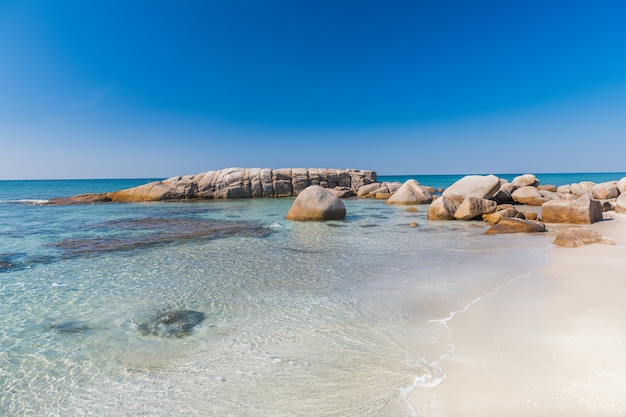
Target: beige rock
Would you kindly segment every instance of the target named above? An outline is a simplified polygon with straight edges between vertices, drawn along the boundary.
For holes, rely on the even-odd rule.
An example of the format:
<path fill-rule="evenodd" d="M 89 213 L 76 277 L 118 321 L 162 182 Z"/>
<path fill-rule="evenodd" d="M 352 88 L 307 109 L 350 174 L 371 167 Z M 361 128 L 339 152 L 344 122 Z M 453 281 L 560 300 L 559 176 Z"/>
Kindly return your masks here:
<path fill-rule="evenodd" d="M 594 223 L 603 219 L 602 212 L 602 207 L 600 202 L 592 199 L 587 196 L 584 196 L 572 201 L 562 200 L 552 200 L 545 203 L 542 207 L 542 218 L 545 223 L 570 223 L 577 224 Z"/>
<path fill-rule="evenodd" d="M 594 198 L 599 199 L 597 200 L 610 199 L 617 198 L 620 194 L 619 190 L 618 190 L 616 181 L 612 181 L 608 182 L 605 182 L 597 184 L 592 187 L 592 191 Z"/>
<path fill-rule="evenodd" d="M 500 187 L 500 179 L 494 175 L 481 176 L 479 175 L 470 175 L 462 178 L 443 191 L 442 195 L 445 197 L 455 199 L 453 200 L 461 202 L 468 197 L 473 197 L 481 199 L 491 198 Z"/>
<path fill-rule="evenodd" d="M 540 191 L 536 187 L 532 186 L 524 186 L 514 191 L 511 195 L 514 201 L 520 204 L 530 205 L 535 206 L 540 206 L 548 200 L 541 195 Z"/>
<path fill-rule="evenodd" d="M 561 198 L 561 194 L 552 191 L 546 190 L 542 190 L 538 188 L 537 189 L 541 195 L 541 196 L 547 200 L 552 200 L 559 199 Z M 572 195 L 570 194 L 566 194 L 570 196 Z"/>
<path fill-rule="evenodd" d="M 515 218 L 503 218 L 496 224 L 487 230 L 485 234 L 498 234 L 521 233 L 538 233 L 545 232 L 546 230 L 545 224 L 541 222 L 532 220 L 527 220 Z"/>
<path fill-rule="evenodd" d="M 564 185 L 558 186 L 556 191 L 561 194 L 571 194 L 572 189 L 571 185 L 567 184 L 569 185 Z"/>
<path fill-rule="evenodd" d="M 626 176 L 618 181 L 617 186 L 618 190 L 620 193 L 621 194 L 626 192 Z"/>
<path fill-rule="evenodd" d="M 389 192 L 393 194 L 394 193 L 399 189 L 401 188 L 402 184 L 403 183 L 397 182 L 384 182 L 383 185 L 387 187 L 389 190 Z"/>
<path fill-rule="evenodd" d="M 570 185 L 570 193 L 578 197 L 581 197 L 586 195 L 591 196 L 592 194 L 591 187 L 585 187 L 583 186 L 579 183 L 575 183 Z"/>
<path fill-rule="evenodd" d="M 524 174 L 513 179 L 511 183 L 513 186 L 519 188 L 528 186 L 532 186 L 534 187 L 538 185 L 539 183 L 535 175 L 531 174 Z"/>
<path fill-rule="evenodd" d="M 386 202 L 386 204 L 406 205 L 423 204 L 428 204 L 432 202 L 432 195 L 425 189 L 414 179 L 408 179 Z"/>
<path fill-rule="evenodd" d="M 171 199 L 179 199 L 183 197 L 176 193 L 176 189 L 166 182 L 153 182 L 151 183 L 128 189 L 112 192 L 106 194 L 112 202 L 138 202 L 159 201 Z"/>
<path fill-rule="evenodd" d="M 500 222 L 504 218 L 518 217 L 521 214 L 518 210 L 511 206 L 512 207 L 507 207 L 496 211 L 492 213 L 483 214 L 482 219 L 490 225 L 494 225 Z"/>
<path fill-rule="evenodd" d="M 318 186 L 310 186 L 301 192 L 296 198 L 285 218 L 291 220 L 307 221 L 312 220 L 340 220 L 345 218 L 346 210 L 342 201 L 329 190 Z"/>
<path fill-rule="evenodd" d="M 555 185 L 551 185 L 547 184 L 549 185 L 538 185 L 537 188 L 540 191 L 546 191 L 553 192 L 557 192 L 557 186 Z"/>
<path fill-rule="evenodd" d="M 377 182 L 369 184 L 365 185 L 364 185 L 359 188 L 357 193 L 357 197 L 363 198 L 367 196 L 372 192 L 380 189 L 381 187 L 381 183 Z"/>
<path fill-rule="evenodd" d="M 523 215 L 526 220 L 539 220 L 538 218 L 538 214 L 534 212 L 526 212 L 524 213 L 519 213 Z"/>
<path fill-rule="evenodd" d="M 377 192 L 376 194 L 375 192 L 374 198 L 380 200 L 385 200 L 391 197 L 391 194 L 389 193 L 381 192 Z"/>
<path fill-rule="evenodd" d="M 615 243 L 610 239 L 601 235 L 596 231 L 579 228 L 572 228 L 561 232 L 557 235 L 553 243 L 558 246 L 570 248 L 574 248 L 586 245 L 598 243 L 599 244 L 615 245 Z"/>
<path fill-rule="evenodd" d="M 626 213 L 626 193 L 622 193 L 617 199 L 615 203 L 615 212 L 618 213 Z"/>
<path fill-rule="evenodd" d="M 434 200 L 431 204 L 428 209 L 427 214 L 427 220 L 455 220 L 454 214 L 456 211 L 459 204 L 454 200 L 446 197 L 442 196 Z"/>
<path fill-rule="evenodd" d="M 458 220 L 470 220 L 481 217 L 482 215 L 494 212 L 496 210 L 497 204 L 495 201 L 473 197 L 467 197 L 459 206 L 453 216 Z"/>

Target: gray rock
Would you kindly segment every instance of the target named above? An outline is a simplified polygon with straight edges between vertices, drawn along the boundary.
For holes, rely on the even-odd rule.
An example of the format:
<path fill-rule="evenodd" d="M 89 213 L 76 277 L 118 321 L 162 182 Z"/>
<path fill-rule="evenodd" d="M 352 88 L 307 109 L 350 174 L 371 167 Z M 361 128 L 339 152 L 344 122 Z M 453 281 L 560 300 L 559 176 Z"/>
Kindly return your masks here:
<path fill-rule="evenodd" d="M 157 315 L 152 319 L 139 325 L 138 328 L 142 335 L 147 336 L 171 337 L 182 338 L 191 334 L 194 327 L 201 323 L 205 318 L 205 314 L 201 312 L 189 310 L 173 310 Z"/>

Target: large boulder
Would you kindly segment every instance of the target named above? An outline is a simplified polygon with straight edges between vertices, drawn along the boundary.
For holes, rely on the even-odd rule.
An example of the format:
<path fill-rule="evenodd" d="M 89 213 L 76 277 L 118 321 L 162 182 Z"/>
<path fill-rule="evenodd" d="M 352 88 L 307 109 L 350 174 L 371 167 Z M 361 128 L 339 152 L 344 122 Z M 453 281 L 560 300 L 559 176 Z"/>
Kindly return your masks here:
<path fill-rule="evenodd" d="M 345 218 L 346 210 L 342 201 L 329 190 L 320 186 L 314 185 L 307 188 L 298 195 L 287 214 L 285 219 L 292 220 L 306 221 L 313 220 L 340 220 Z"/>
<path fill-rule="evenodd" d="M 433 201 L 429 207 L 427 213 L 427 220 L 453 220 L 455 219 L 454 215 L 460 203 L 452 199 L 447 198 L 442 196 Z"/>
<path fill-rule="evenodd" d="M 538 233 L 545 232 L 546 228 L 544 223 L 538 221 L 521 219 L 517 218 L 509 217 L 507 218 L 502 218 L 498 223 L 494 225 L 485 232 L 487 234 L 499 234 L 522 233 Z"/>
<path fill-rule="evenodd" d="M 590 224 L 603 220 L 602 209 L 602 205 L 598 200 L 594 200 L 586 196 L 584 196 L 572 201 L 564 200 L 552 200 L 545 203 L 542 207 L 542 218 L 545 223 L 557 223 Z"/>
<path fill-rule="evenodd" d="M 608 182 L 605 182 L 594 185 L 591 190 L 595 199 L 601 200 L 612 199 L 619 197 L 620 193 L 617 187 L 617 181 L 612 181 Z"/>
<path fill-rule="evenodd" d="M 386 202 L 386 204 L 406 205 L 423 204 L 428 204 L 432 202 L 432 195 L 414 179 L 408 179 Z"/>
<path fill-rule="evenodd" d="M 622 193 L 617 199 L 615 203 L 615 212 L 618 213 L 626 213 L 626 193 Z"/>
<path fill-rule="evenodd" d="M 603 236 L 596 231 L 579 228 L 572 228 L 561 232 L 557 235 L 553 243 L 558 246 L 570 248 L 574 248 L 595 243 L 601 244 L 614 245 L 616 244 L 610 239 Z"/>
<path fill-rule="evenodd" d="M 468 197 L 459 205 L 454 215 L 457 220 L 470 220 L 478 218 L 485 214 L 491 213 L 495 211 L 497 206 L 496 202 L 492 200 L 482 199 L 474 197 Z"/>
<path fill-rule="evenodd" d="M 500 179 L 494 175 L 481 176 L 479 175 L 469 175 L 460 179 L 445 190 L 442 194 L 444 196 L 458 201 L 462 201 L 466 198 L 473 197 L 481 199 L 490 198 L 500 189 Z"/>
<path fill-rule="evenodd" d="M 547 200 L 536 187 L 532 186 L 524 186 L 517 189 L 511 194 L 512 198 L 515 202 L 520 204 L 536 206 L 540 206 L 546 202 Z"/>
<path fill-rule="evenodd" d="M 176 187 L 167 182 L 153 182 L 151 183 L 128 189 L 112 192 L 105 194 L 109 197 L 110 201 L 117 202 L 140 202 L 159 201 L 171 199 L 182 199 L 184 195 L 176 191 Z"/>
<path fill-rule="evenodd" d="M 617 184 L 618 191 L 621 193 L 625 193 L 626 191 L 626 177 L 620 179 Z"/>
<path fill-rule="evenodd" d="M 514 180 L 510 183 L 515 187 L 519 188 L 523 187 L 530 186 L 536 187 L 535 186 L 539 185 L 539 182 L 534 174 L 525 174 L 512 179 Z"/>

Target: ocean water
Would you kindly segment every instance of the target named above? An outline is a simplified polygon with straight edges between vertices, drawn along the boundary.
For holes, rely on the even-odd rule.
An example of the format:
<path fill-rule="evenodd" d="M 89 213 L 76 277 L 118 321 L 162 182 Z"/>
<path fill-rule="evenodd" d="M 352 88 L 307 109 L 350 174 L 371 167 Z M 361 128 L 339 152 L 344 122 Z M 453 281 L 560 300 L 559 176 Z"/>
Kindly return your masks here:
<path fill-rule="evenodd" d="M 300 223 L 285 220 L 292 198 L 201 202 L 51 206 L 39 204 L 47 198 L 127 188 L 150 180 L 78 180 L 70 181 L 0 181 L 0 416 L 66 416 L 71 415 L 144 416 L 403 416 L 424 415 L 419 393 L 445 382 L 447 376 L 439 361 L 454 354 L 447 323 L 482 298 L 546 265 L 545 248 L 551 244 L 546 236 L 486 236 L 483 222 L 427 222 L 425 205 L 415 213 L 374 200 L 344 200 L 348 214 L 345 221 Z M 157 318 L 168 311 L 193 311 L 205 319 L 177 327 Z M 453 178 L 419 178 L 421 183 L 438 187 Z"/>

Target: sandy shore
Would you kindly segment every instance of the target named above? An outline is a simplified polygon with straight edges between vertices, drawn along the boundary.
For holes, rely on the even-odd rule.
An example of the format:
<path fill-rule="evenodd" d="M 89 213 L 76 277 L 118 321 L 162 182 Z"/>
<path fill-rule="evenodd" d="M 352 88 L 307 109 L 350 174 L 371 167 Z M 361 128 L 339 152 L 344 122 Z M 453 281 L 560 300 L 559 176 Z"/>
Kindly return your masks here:
<path fill-rule="evenodd" d="M 416 406 L 416 416 L 460 416 L 626 416 L 626 216 L 605 213 L 605 221 L 583 227 L 595 230 L 615 241 L 617 246 L 594 245 L 573 249 L 550 247 L 548 251 L 549 263 L 546 268 L 515 280 L 456 315 L 448 323 L 452 352 L 439 363 L 448 376 L 443 383 L 434 387 L 418 389 L 412 393 L 411 400 Z M 549 229 L 556 230 L 573 226 L 554 225 Z"/>

